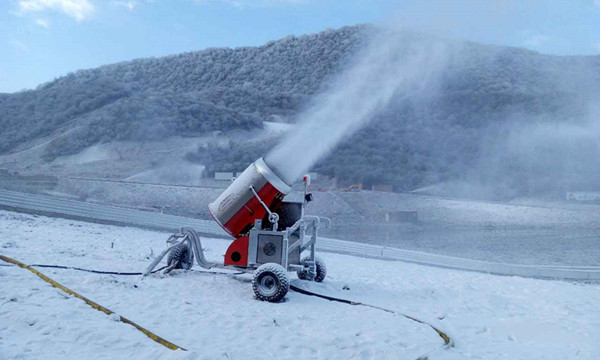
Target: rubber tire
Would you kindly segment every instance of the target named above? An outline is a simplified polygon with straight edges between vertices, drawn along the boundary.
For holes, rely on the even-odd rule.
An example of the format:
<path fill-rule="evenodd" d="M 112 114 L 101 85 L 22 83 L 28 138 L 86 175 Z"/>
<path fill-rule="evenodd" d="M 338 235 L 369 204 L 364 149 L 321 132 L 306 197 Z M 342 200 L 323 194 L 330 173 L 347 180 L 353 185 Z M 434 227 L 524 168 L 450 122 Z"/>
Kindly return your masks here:
<path fill-rule="evenodd" d="M 318 282 L 322 282 L 326 278 L 327 272 L 327 268 L 325 263 L 321 257 L 315 256 L 316 274 L 313 281 Z M 298 278 L 302 280 L 310 280 L 303 271 L 298 271 L 297 274 Z M 302 259 L 300 263 L 302 264 L 311 258 L 307 256 Z"/>
<path fill-rule="evenodd" d="M 169 252 L 167 259 L 167 265 L 170 266 L 175 262 L 174 269 L 181 269 L 188 270 L 192 268 L 194 259 L 194 255 L 190 248 L 189 248 L 187 244 L 181 243 L 172 248 Z"/>
<path fill-rule="evenodd" d="M 254 276 L 252 282 L 252 287 L 257 299 L 270 302 L 279 302 L 284 298 L 289 290 L 289 279 L 286 270 L 281 265 L 274 263 L 267 263 L 258 267 L 254 273 Z M 265 289 L 265 283 L 272 285 L 272 289 Z"/>

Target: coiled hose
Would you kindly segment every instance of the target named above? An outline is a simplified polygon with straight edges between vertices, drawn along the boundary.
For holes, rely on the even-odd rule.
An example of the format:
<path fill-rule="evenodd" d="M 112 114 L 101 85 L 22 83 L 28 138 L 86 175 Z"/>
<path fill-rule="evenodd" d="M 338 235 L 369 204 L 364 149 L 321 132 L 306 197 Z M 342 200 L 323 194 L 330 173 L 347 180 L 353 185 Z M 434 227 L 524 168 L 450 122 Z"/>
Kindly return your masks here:
<path fill-rule="evenodd" d="M 182 227 L 179 233 L 171 235 L 167 241 L 170 245 L 153 260 L 144 273 L 143 276 L 149 275 L 162 259 L 172 250 L 180 244 L 184 244 L 191 249 L 198 265 L 205 269 L 212 269 L 216 264 L 207 260 L 204 255 L 204 250 L 202 247 L 201 241 L 199 236 L 194 229 L 187 227 Z M 167 267 L 167 271 L 172 270 Z"/>

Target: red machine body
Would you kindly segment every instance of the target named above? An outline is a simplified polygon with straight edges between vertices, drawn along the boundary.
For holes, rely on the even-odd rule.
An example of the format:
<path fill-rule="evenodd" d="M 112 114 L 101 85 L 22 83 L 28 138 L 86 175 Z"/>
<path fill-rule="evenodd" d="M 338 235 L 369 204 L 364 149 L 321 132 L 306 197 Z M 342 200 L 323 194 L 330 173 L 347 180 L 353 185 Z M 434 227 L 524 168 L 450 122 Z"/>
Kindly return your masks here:
<path fill-rule="evenodd" d="M 237 239 L 231 244 L 226 255 L 226 265 L 244 266 L 247 258 L 248 232 L 254 225 L 255 220 L 263 218 L 268 213 L 258 198 L 260 198 L 269 209 L 273 209 L 292 188 L 287 184 L 260 158 L 248 167 L 215 201 L 209 204 L 209 211 L 213 217 L 224 230 Z M 238 258 L 235 251 L 240 253 L 240 261 L 232 261 Z M 242 251 L 245 245 L 246 250 Z"/>
<path fill-rule="evenodd" d="M 243 236 L 238 238 L 231 243 L 226 252 L 224 260 L 224 265 L 229 265 L 245 267 L 248 265 L 248 258 L 249 236 Z"/>
<path fill-rule="evenodd" d="M 277 168 L 271 167 L 261 157 L 252 164 L 213 202 L 209 204 L 209 211 L 217 223 L 228 233 L 235 238 L 226 251 L 223 263 L 206 260 L 199 235 L 193 229 L 184 227 L 179 233 L 171 235 L 167 241 L 168 248 L 155 258 L 144 274 L 149 275 L 168 253 L 166 273 L 178 268 L 189 269 L 195 260 L 204 269 L 220 268 L 241 270 L 245 272 L 253 272 L 252 288 L 257 298 L 264 301 L 277 302 L 285 297 L 289 289 L 288 272 L 295 271 L 301 280 L 323 281 L 326 275 L 326 268 L 322 260 L 315 256 L 318 229 L 321 219 L 317 216 L 304 214 L 305 204 L 313 198 L 307 190 L 310 180 L 309 176 L 304 176 L 304 202 L 282 201 L 291 190 L 291 186 L 284 181 Z M 301 257 L 304 251 L 308 251 L 308 256 Z"/>

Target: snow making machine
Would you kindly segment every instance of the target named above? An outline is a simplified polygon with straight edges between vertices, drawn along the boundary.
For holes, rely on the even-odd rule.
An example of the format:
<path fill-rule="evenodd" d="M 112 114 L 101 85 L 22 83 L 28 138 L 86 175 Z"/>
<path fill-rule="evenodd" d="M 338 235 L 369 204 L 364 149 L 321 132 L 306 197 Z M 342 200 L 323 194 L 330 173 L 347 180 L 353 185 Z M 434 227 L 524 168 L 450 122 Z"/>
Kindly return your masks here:
<path fill-rule="evenodd" d="M 167 253 L 167 272 L 177 268 L 190 269 L 195 258 L 199 266 L 206 269 L 223 268 L 253 272 L 252 288 L 257 298 L 265 301 L 276 302 L 284 298 L 289 289 L 289 281 L 288 272 L 296 272 L 299 279 L 320 282 L 326 277 L 326 265 L 315 253 L 319 227 L 323 221 L 329 227 L 331 223 L 329 219 L 304 214 L 304 209 L 307 203 L 312 200 L 312 195 L 306 191 L 311 182 L 308 175 L 303 176 L 304 194 L 303 202 L 284 202 L 284 197 L 291 192 L 291 185 L 287 184 L 261 157 L 253 163 L 213 202 L 209 204 L 209 212 L 217 223 L 229 234 L 235 238 L 226 251 L 223 263 L 215 263 L 205 260 L 200 238 L 192 228 L 182 228 L 180 233 L 174 234 L 167 241 L 169 246 L 153 262 L 146 271 L 147 276 Z M 306 250 L 309 255 L 301 257 Z"/>

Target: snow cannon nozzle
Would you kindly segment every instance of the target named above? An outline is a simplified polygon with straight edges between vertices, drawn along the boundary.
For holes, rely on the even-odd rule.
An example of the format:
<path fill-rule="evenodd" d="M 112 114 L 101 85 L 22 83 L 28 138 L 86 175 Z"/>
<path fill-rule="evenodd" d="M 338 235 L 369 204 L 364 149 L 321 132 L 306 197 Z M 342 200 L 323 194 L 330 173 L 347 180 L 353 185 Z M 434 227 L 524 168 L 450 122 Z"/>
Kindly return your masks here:
<path fill-rule="evenodd" d="M 245 234 L 253 227 L 255 220 L 263 219 L 268 213 L 270 217 L 272 212 L 280 203 L 291 190 L 291 187 L 277 174 L 276 169 L 271 168 L 263 159 L 259 158 L 244 170 L 216 200 L 209 204 L 209 211 L 213 217 L 225 231 L 236 238 Z"/>

